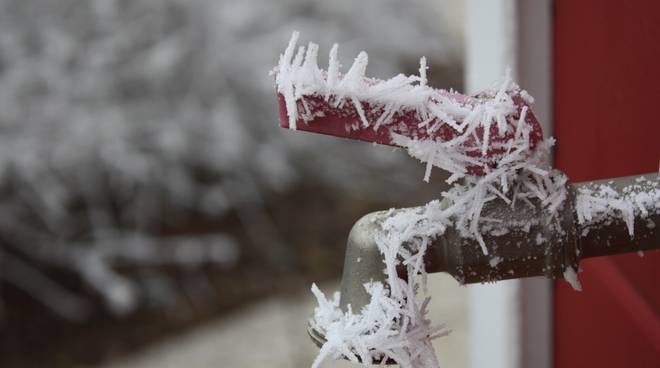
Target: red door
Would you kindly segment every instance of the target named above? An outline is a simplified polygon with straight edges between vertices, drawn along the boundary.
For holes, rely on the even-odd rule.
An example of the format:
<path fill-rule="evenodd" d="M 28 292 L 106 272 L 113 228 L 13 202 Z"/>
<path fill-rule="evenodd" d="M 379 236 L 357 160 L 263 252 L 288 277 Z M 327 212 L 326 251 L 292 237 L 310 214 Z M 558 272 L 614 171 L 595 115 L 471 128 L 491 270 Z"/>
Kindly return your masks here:
<path fill-rule="evenodd" d="M 660 163 L 660 1 L 571 0 L 556 0 L 555 4 L 554 35 L 554 98 L 555 134 L 557 142 L 555 162 L 574 181 L 629 175 L 657 171 Z M 555 317 L 554 328 L 555 366 L 559 368 L 576 367 L 660 367 L 660 252 L 654 251 L 641 256 L 633 254 L 585 260 L 581 263 L 584 270 L 580 275 L 584 292 L 575 292 L 564 281 L 557 281 L 555 289 Z"/>

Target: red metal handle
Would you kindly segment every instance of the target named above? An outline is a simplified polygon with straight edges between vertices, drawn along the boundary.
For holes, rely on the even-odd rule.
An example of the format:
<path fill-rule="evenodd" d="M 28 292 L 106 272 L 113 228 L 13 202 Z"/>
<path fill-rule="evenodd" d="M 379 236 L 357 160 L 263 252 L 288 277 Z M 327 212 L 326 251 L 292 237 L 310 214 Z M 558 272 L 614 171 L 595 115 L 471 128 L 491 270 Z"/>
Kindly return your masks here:
<path fill-rule="evenodd" d="M 437 118 L 425 122 L 421 121 L 415 112 L 410 110 L 396 111 L 389 117 L 387 125 L 378 123 L 382 118 L 382 110 L 376 106 L 371 106 L 369 102 L 358 101 L 366 121 L 375 122 L 366 127 L 362 122 L 362 118 L 354 103 L 347 102 L 336 106 L 329 100 L 321 96 L 314 95 L 301 98 L 298 102 L 298 111 L 305 113 L 298 116 L 296 129 L 309 132 L 317 133 L 393 146 L 397 145 L 393 140 L 393 134 L 401 135 L 411 139 L 448 141 L 457 137 L 462 133 L 447 124 L 437 124 L 438 128 L 434 130 L 430 128 L 437 122 Z M 505 154 L 506 149 L 504 144 L 514 138 L 514 133 L 510 131 L 500 136 L 497 127 L 493 123 L 490 127 L 490 137 L 491 145 L 485 155 L 478 149 L 469 150 L 469 155 L 473 157 L 484 156 L 490 158 L 490 167 L 496 167 L 498 156 Z M 528 107 L 524 120 L 531 128 L 529 139 L 530 148 L 534 149 L 543 138 L 542 129 L 537 119 L 525 101 L 519 94 L 513 97 L 518 112 L 512 116 L 512 120 L 518 120 L 524 107 Z M 289 128 L 289 119 L 284 96 L 278 92 L 280 127 Z M 479 97 L 471 97 L 455 93 L 445 93 L 450 98 L 467 104 L 479 102 Z M 478 146 L 477 142 L 483 139 L 484 128 L 477 128 L 473 135 L 464 144 L 474 147 Z M 470 172 L 482 176 L 483 170 L 480 166 L 470 167 Z"/>

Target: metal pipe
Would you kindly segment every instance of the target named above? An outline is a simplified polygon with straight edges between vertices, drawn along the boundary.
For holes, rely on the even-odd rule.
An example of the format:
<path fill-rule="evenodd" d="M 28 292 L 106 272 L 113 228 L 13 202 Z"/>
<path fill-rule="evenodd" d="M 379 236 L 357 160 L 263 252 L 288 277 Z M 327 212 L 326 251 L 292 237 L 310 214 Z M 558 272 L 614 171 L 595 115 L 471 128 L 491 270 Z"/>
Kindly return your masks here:
<path fill-rule="evenodd" d="M 587 189 L 596 189 L 601 185 L 607 185 L 619 196 L 627 196 L 660 188 L 660 174 L 655 173 L 567 185 L 568 197 L 558 217 L 559 226 L 546 216 L 541 206 L 518 206 L 514 209 L 502 201 L 489 202 L 483 209 L 483 216 L 501 220 L 505 228 L 516 228 L 515 224 L 530 223 L 529 229 L 512 230 L 506 233 L 488 232 L 482 234 L 489 254 L 485 255 L 476 240 L 463 237 L 451 227 L 429 247 L 425 256 L 426 272 L 447 272 L 462 284 L 493 282 L 506 279 L 540 276 L 555 278 L 562 276 L 567 267 L 577 268 L 580 259 L 585 258 L 660 248 L 660 210 L 644 214 L 638 210 L 634 223 L 634 237 L 630 236 L 625 222 L 620 219 L 609 219 L 600 223 L 580 224 L 576 213 L 577 193 Z M 358 310 L 369 302 L 370 298 L 363 286 L 368 281 L 385 281 L 383 259 L 375 240 L 377 234 L 382 231 L 381 223 L 386 218 L 385 211 L 369 213 L 356 222 L 348 237 L 342 281 L 340 307 L 345 310 L 350 303 L 353 310 Z M 323 344 L 323 335 L 310 329 L 310 335 L 317 344 Z"/>
<path fill-rule="evenodd" d="M 580 259 L 619 253 L 660 248 L 660 233 L 655 225 L 660 225 L 660 212 L 649 213 L 645 216 L 638 211 L 635 221 L 634 237 L 630 237 L 626 223 L 619 218 L 598 224 L 580 225 L 576 214 L 576 192 L 581 189 L 593 189 L 605 184 L 620 196 L 653 190 L 660 181 L 660 174 L 648 174 L 567 185 L 569 196 L 559 216 L 560 226 L 554 226 L 544 213 L 541 207 L 519 206 L 514 209 L 500 201 L 491 202 L 483 209 L 483 216 L 501 220 L 505 227 L 526 222 L 532 223 L 528 230 L 513 230 L 505 234 L 485 233 L 484 238 L 488 253 L 484 254 L 476 240 L 463 237 L 454 229 L 450 228 L 430 246 L 425 258 L 427 272 L 448 272 L 462 284 L 492 282 L 507 279 L 537 276 L 560 277 L 568 266 L 576 267 Z M 384 220 L 383 212 L 375 212 L 365 216 L 357 222 L 350 234 L 347 247 L 342 285 L 342 307 L 352 303 L 354 310 L 369 301 L 362 285 L 365 281 L 383 281 L 383 262 L 374 239 L 376 234 L 381 231 L 380 222 Z"/>
<path fill-rule="evenodd" d="M 634 236 L 630 236 L 627 226 L 623 220 L 618 218 L 610 222 L 604 222 L 596 225 L 598 229 L 580 229 L 580 238 L 581 258 L 587 258 L 660 248 L 660 232 L 657 228 L 660 224 L 660 211 L 651 212 L 645 215 L 639 213 L 634 222 Z M 619 197 L 626 196 L 630 197 L 642 193 L 660 189 L 660 174 L 652 174 L 632 176 L 601 180 L 576 184 L 576 188 L 596 190 L 600 185 L 605 185 L 615 191 Z"/>

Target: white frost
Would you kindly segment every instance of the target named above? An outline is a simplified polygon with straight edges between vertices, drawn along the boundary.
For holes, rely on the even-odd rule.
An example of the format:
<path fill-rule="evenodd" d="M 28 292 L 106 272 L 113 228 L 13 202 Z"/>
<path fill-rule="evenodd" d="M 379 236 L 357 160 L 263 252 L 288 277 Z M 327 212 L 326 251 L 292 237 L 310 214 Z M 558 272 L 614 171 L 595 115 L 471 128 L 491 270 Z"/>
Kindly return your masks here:
<path fill-rule="evenodd" d="M 571 267 L 567 267 L 564 272 L 564 279 L 572 286 L 574 290 L 578 291 L 582 291 L 582 287 L 580 282 L 579 281 L 576 271 Z"/>
<path fill-rule="evenodd" d="M 578 218 L 578 222 L 583 228 L 583 235 L 587 234 L 591 228 L 601 225 L 606 225 L 618 220 L 625 221 L 630 237 L 634 236 L 634 221 L 636 217 L 647 218 L 646 226 L 652 229 L 655 225 L 652 219 L 648 218 L 649 214 L 660 213 L 660 182 L 640 177 L 636 182 L 618 191 L 614 190 L 611 186 L 604 184 L 583 187 L 578 190 L 576 201 L 576 210 Z"/>
<path fill-rule="evenodd" d="M 330 52 L 327 72 L 320 69 L 317 63 L 318 45 L 310 42 L 305 53 L 305 46 L 300 46 L 294 58 L 294 54 L 300 34 L 295 31 L 286 49 L 280 57 L 278 65 L 275 71 L 277 91 L 284 95 L 290 128 L 296 130 L 299 117 L 306 121 L 314 118 L 300 112 L 298 101 L 304 103 L 304 96 L 321 96 L 338 107 L 347 102 L 353 104 L 358 112 L 364 127 L 387 125 L 395 112 L 405 110 L 415 111 L 421 122 L 433 122 L 428 128 L 432 133 L 445 123 L 463 134 L 450 145 L 457 146 L 472 138 L 473 131 L 480 127 L 485 128 L 485 135 L 489 135 L 489 127 L 493 122 L 498 127 L 500 135 L 507 131 L 506 124 L 508 117 L 518 111 L 512 99 L 513 95 L 520 94 L 520 90 L 508 77 L 500 86 L 481 98 L 469 101 L 458 101 L 454 94 L 443 90 L 437 90 L 427 85 L 427 61 L 423 56 L 420 60 L 420 76 L 405 76 L 400 74 L 388 80 L 378 80 L 366 77 L 368 58 L 367 52 L 360 52 L 346 74 L 342 75 L 337 57 L 338 45 L 334 45 Z M 371 103 L 374 111 L 380 111 L 379 118 L 374 121 L 367 121 L 366 115 L 358 101 Z M 489 146 L 486 138 L 481 148 L 485 150 Z"/>
<path fill-rule="evenodd" d="M 312 326 L 319 331 L 323 332 L 327 341 L 323 346 L 311 367 L 319 367 L 327 357 L 336 359 L 344 357 L 355 363 L 359 361 L 368 366 L 378 361 L 393 358 L 402 368 L 427 367 L 437 367 L 437 361 L 429 340 L 448 334 L 443 325 L 431 326 L 429 320 L 425 318 L 427 311 L 428 298 L 419 306 L 414 300 L 414 294 L 410 293 L 406 295 L 413 301 L 409 303 L 404 300 L 392 298 L 382 283 L 365 284 L 366 291 L 372 296 L 371 302 L 356 314 L 350 309 L 345 313 L 339 308 L 339 293 L 335 293 L 334 297 L 329 301 L 314 284 L 311 289 L 320 304 L 315 310 Z"/>

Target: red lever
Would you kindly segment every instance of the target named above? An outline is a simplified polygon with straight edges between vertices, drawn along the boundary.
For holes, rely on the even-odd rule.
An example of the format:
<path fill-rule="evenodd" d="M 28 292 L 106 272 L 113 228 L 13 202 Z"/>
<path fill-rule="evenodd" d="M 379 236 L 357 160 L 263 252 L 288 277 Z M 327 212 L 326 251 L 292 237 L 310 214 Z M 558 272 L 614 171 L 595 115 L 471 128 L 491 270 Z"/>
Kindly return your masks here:
<path fill-rule="evenodd" d="M 383 109 L 364 101 L 358 101 L 368 122 L 376 122 L 365 127 L 359 114 L 353 103 L 346 103 L 337 107 L 323 96 L 311 95 L 298 100 L 298 111 L 304 112 L 306 119 L 299 113 L 296 129 L 299 130 L 387 145 L 396 146 L 392 138 L 393 133 L 417 140 L 433 140 L 448 141 L 462 134 L 449 124 L 437 124 L 438 129 L 431 129 L 440 121 L 436 118 L 426 122 L 421 121 L 415 112 L 411 110 L 395 111 L 386 125 L 377 123 L 381 117 Z M 529 139 L 530 148 L 534 149 L 543 138 L 542 129 L 537 119 L 525 101 L 520 95 L 515 95 L 513 100 L 517 107 L 517 113 L 511 117 L 509 124 L 517 122 L 524 107 L 527 107 L 524 120 L 531 128 Z M 514 138 L 515 129 L 508 129 L 504 135 L 499 135 L 497 125 L 493 123 L 490 127 L 490 144 L 485 156 L 489 158 L 490 166 L 494 168 L 498 157 L 506 152 L 506 143 Z M 483 140 L 484 129 L 480 127 L 475 130 L 475 134 L 463 143 L 472 147 L 477 147 L 467 152 L 470 156 L 477 157 L 483 156 L 478 143 Z M 284 96 L 278 92 L 280 124 L 282 128 L 289 128 L 289 119 Z M 459 102 L 470 104 L 477 104 L 480 98 L 442 91 L 437 91 Z M 483 168 L 475 166 L 469 172 L 479 175 L 483 175 Z"/>
<path fill-rule="evenodd" d="M 309 110 L 309 115 L 315 116 L 312 120 L 306 122 L 300 115 L 297 120 L 297 130 L 323 134 L 381 144 L 396 146 L 392 141 L 391 132 L 411 138 L 423 140 L 436 139 L 447 141 L 456 137 L 459 133 L 449 125 L 443 125 L 431 133 L 427 128 L 437 121 L 437 118 L 420 127 L 421 121 L 415 115 L 414 111 L 398 111 L 394 113 L 390 122 L 386 125 L 364 127 L 353 104 L 348 103 L 341 107 L 334 107 L 321 96 L 312 95 L 305 97 L 305 104 L 299 102 L 299 111 L 304 111 L 305 105 Z M 532 126 L 532 134 L 530 134 L 530 145 L 532 149 L 542 138 L 542 131 L 539 123 L 532 111 L 528 109 L 525 119 L 526 123 Z M 289 119 L 284 96 L 278 92 L 280 124 L 281 128 L 289 128 Z M 514 136 L 511 132 L 503 136 L 499 136 L 495 125 L 491 125 L 491 132 L 492 142 L 506 142 Z M 381 116 L 376 114 L 368 102 L 360 102 L 366 117 L 369 121 L 375 121 Z M 518 107 L 518 112 L 513 118 L 518 120 L 523 106 L 528 106 L 519 95 L 514 101 Z M 472 98 L 457 93 L 449 95 L 457 101 L 468 101 Z M 479 131 L 477 135 L 479 139 L 483 139 L 483 131 Z M 489 151 L 490 156 L 495 153 Z"/>
<path fill-rule="evenodd" d="M 276 77 L 280 115 L 280 122 L 282 127 L 389 145 L 405 144 L 409 149 L 417 141 L 444 142 L 434 147 L 442 159 L 460 151 L 463 171 L 472 174 L 481 175 L 498 166 L 498 161 L 515 146 L 527 152 L 532 151 L 543 138 L 540 125 L 527 103 L 526 92 L 520 89 L 507 78 L 498 90 L 471 96 L 431 88 L 426 85 L 426 62 L 423 57 L 420 61 L 420 76 L 397 76 L 387 81 L 382 81 L 365 77 L 368 56 L 365 52 L 360 53 L 349 71 L 343 75 L 339 72 L 336 44 L 331 51 L 328 72 L 321 70 L 317 64 L 318 45 L 310 43 L 307 50 L 302 45 L 293 57 L 298 34 L 294 34 L 274 73 Z"/>

